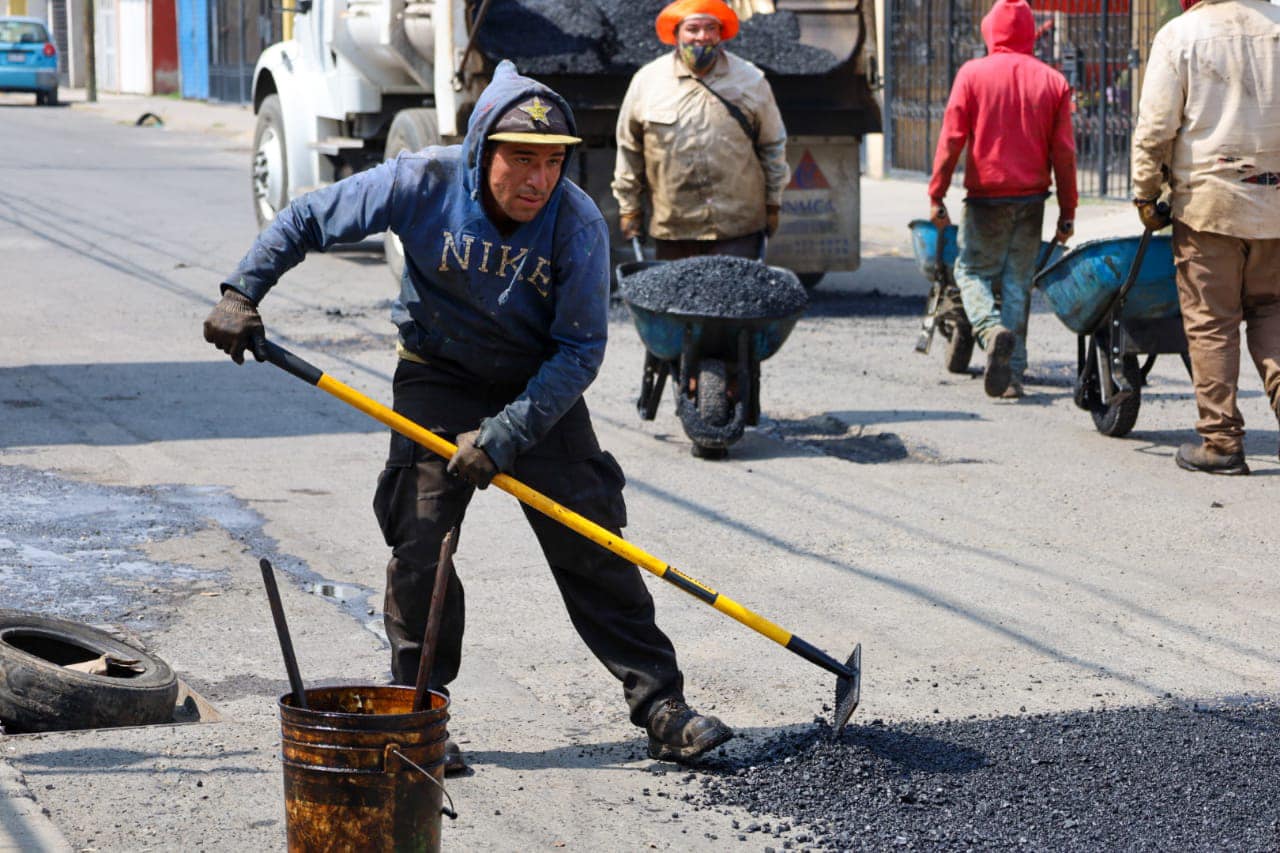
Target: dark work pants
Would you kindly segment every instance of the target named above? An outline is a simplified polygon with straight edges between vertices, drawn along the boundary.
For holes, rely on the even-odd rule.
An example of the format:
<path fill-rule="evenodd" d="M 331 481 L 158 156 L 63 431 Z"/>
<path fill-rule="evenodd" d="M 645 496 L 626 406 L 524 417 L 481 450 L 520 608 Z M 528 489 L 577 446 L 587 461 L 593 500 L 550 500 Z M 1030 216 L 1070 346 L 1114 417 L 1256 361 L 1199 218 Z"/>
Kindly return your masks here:
<path fill-rule="evenodd" d="M 643 727 L 654 704 L 668 698 L 682 698 L 683 682 L 671 641 L 656 627 L 653 601 L 637 567 L 538 512 L 521 505 L 549 564 L 574 627 L 596 657 L 621 681 L 632 722 Z M 392 647 L 392 673 L 397 684 L 415 684 L 426 620 L 442 540 L 451 528 L 461 523 L 475 487 L 447 474 L 445 460 L 394 432 L 387 464 L 379 479 L 373 507 L 392 554 L 387 570 L 384 624 Z M 618 535 L 625 524 L 624 475 L 611 454 L 600 450 L 585 403 L 580 399 L 540 443 L 516 459 L 512 476 Z M 401 360 L 393 384 L 395 411 L 453 441 L 457 434 L 477 428 L 482 418 L 494 415 L 523 390 L 462 381 L 435 368 Z M 430 685 L 434 690 L 446 686 L 457 677 L 461 659 L 465 607 L 463 586 L 455 571 L 450 579 Z M 508 578 L 513 607 L 519 603 L 522 578 L 514 574 Z"/>
<path fill-rule="evenodd" d="M 759 257 L 762 236 L 758 233 L 752 233 L 741 237 L 716 240 L 668 240 L 655 238 L 655 259 L 660 260 L 679 260 L 687 258 L 714 254 L 736 256 L 755 260 Z"/>

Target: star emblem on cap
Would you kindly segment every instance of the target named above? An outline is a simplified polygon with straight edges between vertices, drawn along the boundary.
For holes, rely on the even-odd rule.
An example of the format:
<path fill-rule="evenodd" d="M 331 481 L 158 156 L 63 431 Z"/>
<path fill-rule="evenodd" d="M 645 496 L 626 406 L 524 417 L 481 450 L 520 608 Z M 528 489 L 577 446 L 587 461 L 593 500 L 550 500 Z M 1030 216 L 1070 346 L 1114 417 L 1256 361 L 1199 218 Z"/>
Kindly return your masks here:
<path fill-rule="evenodd" d="M 519 106 L 518 109 L 527 113 L 535 124 L 550 124 L 547 117 L 550 106 L 542 103 L 536 95 L 531 103 Z"/>

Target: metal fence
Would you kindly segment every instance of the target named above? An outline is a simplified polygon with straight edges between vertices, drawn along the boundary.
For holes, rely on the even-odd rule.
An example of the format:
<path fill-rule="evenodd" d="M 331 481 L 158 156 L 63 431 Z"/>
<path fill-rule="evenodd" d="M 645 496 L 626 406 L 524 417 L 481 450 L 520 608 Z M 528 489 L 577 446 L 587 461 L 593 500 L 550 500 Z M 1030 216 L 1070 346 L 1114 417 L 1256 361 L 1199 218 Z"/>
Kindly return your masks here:
<path fill-rule="evenodd" d="M 1126 197 L 1130 194 L 1129 146 L 1142 72 L 1152 37 L 1161 22 L 1171 14 L 1163 0 L 1048 0 L 1032 4 L 1037 27 L 1036 56 L 1063 71 L 1073 89 L 1078 179 L 1081 194 L 1102 197 Z M 929 173 L 952 79 L 962 63 L 987 53 L 980 32 L 980 20 L 990 8 L 990 0 L 891 0 L 886 47 L 886 148 L 893 168 Z"/>

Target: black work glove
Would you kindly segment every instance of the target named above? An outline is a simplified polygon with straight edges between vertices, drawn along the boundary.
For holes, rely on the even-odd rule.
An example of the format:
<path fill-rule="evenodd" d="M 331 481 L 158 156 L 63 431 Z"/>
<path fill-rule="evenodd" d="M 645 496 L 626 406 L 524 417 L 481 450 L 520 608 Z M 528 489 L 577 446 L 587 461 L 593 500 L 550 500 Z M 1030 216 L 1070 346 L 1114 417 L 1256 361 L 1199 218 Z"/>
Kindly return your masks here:
<path fill-rule="evenodd" d="M 255 339 L 263 337 L 265 333 L 264 325 L 254 303 L 235 289 L 227 288 L 221 299 L 203 323 L 204 339 L 230 355 L 237 364 L 243 364 L 245 349 L 252 351 Z M 264 360 L 255 353 L 258 362 Z"/>
<path fill-rule="evenodd" d="M 1074 236 L 1074 221 L 1070 219 L 1059 218 L 1055 232 L 1055 242 L 1065 245 Z"/>
<path fill-rule="evenodd" d="M 1139 218 L 1144 228 L 1153 232 L 1158 231 L 1170 225 L 1172 220 L 1169 211 L 1168 205 L 1162 204 L 1155 199 L 1149 200 L 1135 199 L 1134 203 L 1137 208 Z"/>
<path fill-rule="evenodd" d="M 930 215 L 929 220 L 935 227 L 940 232 L 950 225 L 951 221 L 946 208 L 942 201 L 938 200 L 931 200 Z"/>
<path fill-rule="evenodd" d="M 485 489 L 498 473 L 497 466 L 485 451 L 474 444 L 480 430 L 475 430 L 457 436 L 457 451 L 450 460 L 447 467 L 447 473 L 461 478 L 480 489 Z"/>

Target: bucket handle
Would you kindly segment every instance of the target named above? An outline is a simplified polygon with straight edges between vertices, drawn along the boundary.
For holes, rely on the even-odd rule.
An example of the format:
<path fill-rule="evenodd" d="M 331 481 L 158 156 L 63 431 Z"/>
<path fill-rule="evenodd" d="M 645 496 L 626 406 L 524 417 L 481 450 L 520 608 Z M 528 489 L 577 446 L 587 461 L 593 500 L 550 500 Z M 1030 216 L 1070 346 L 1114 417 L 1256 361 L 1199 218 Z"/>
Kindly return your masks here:
<path fill-rule="evenodd" d="M 400 751 L 397 744 L 388 744 L 385 751 L 388 755 L 393 754 L 406 764 L 423 774 L 430 782 L 440 788 L 443 794 L 450 805 L 441 807 L 441 813 L 451 820 L 456 820 L 458 816 L 451 797 L 445 786 L 430 773 Z"/>

